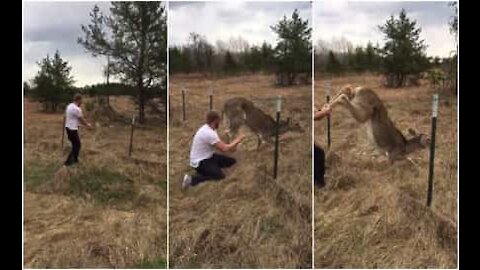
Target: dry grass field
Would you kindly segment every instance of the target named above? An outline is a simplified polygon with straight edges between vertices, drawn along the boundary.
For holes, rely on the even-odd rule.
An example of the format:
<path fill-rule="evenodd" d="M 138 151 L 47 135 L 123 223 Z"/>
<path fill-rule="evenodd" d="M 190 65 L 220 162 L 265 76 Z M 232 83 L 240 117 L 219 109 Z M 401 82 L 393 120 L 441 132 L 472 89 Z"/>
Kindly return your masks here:
<path fill-rule="evenodd" d="M 170 182 L 170 268 L 248 268 L 311 268 L 311 132 L 311 85 L 280 88 L 274 88 L 272 76 L 260 75 L 251 75 L 231 77 L 206 77 L 198 75 L 170 75 Z M 193 135 L 203 123 L 209 105 L 208 96 L 208 89 L 210 82 L 214 90 L 213 109 L 220 112 L 224 102 L 229 98 L 240 96 L 250 99 L 258 106 L 273 117 L 275 112 L 275 99 L 278 94 L 282 96 L 282 119 L 290 116 L 293 122 L 299 123 L 304 129 L 303 133 L 290 132 L 281 136 L 278 178 L 272 179 L 273 155 L 273 145 L 266 145 L 258 150 L 250 146 L 255 145 L 255 139 L 246 130 L 247 139 L 232 156 L 237 159 L 237 164 L 226 171 L 226 178 L 217 182 L 209 181 L 183 191 L 180 186 L 184 173 L 193 173 L 188 164 L 190 145 Z M 186 122 L 182 121 L 182 87 L 187 88 L 186 109 Z M 220 136 L 224 127 L 220 126 Z"/>
<path fill-rule="evenodd" d="M 413 153 L 411 157 L 419 166 L 418 168 L 408 163 L 400 162 L 390 166 L 385 159 L 380 157 L 367 140 L 366 133 L 347 112 L 345 108 L 338 108 L 332 114 L 332 146 L 327 155 L 326 187 L 315 191 L 315 264 L 317 268 L 455 268 L 457 264 L 457 106 L 456 97 L 445 93 L 440 94 L 435 163 L 433 199 L 431 210 L 425 206 L 426 201 L 429 149 Z M 422 132 L 429 134 L 431 126 L 432 91 L 425 81 L 418 87 L 409 87 L 398 89 L 387 89 L 381 86 L 379 77 L 369 75 L 357 76 L 335 77 L 331 79 L 333 91 L 346 84 L 360 85 L 371 87 L 384 102 L 391 118 L 404 135 L 408 127 L 413 127 Z M 315 142 L 326 148 L 326 120 L 315 123 Z M 325 101 L 324 78 L 320 78 L 315 81 L 315 106 L 321 106 Z"/>
<path fill-rule="evenodd" d="M 63 149 L 61 145 L 62 112 L 54 114 L 41 112 L 41 105 L 26 98 L 24 114 L 25 118 L 24 174 L 25 188 L 24 199 L 25 267 L 32 268 L 164 268 L 166 262 L 166 124 L 160 118 L 145 125 L 138 126 L 135 132 L 132 158 L 128 158 L 128 145 L 130 133 L 129 118 L 136 112 L 133 103 L 128 97 L 111 97 L 111 105 L 124 121 L 102 122 L 93 121 L 97 119 L 105 119 L 105 114 L 97 111 L 86 112 L 87 121 L 98 124 L 94 130 L 80 129 L 82 145 L 79 159 L 80 163 L 67 169 L 62 165 L 71 147 L 66 135 Z"/>

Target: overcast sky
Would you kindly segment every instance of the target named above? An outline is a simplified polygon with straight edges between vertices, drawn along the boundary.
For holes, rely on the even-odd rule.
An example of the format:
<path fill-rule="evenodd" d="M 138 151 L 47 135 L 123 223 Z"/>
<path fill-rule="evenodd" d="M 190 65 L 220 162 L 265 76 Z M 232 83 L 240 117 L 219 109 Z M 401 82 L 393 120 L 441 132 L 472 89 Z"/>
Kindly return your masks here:
<path fill-rule="evenodd" d="M 425 41 L 428 46 L 427 53 L 430 56 L 448 56 L 450 52 L 455 49 L 454 37 L 450 34 L 448 23 L 454 12 L 452 8 L 448 6 L 447 2 L 350 2 L 339 0 L 332 1 L 323 1 L 314 3 L 314 26 L 315 30 L 314 35 L 315 45 L 318 39 L 330 41 L 334 38 L 338 39 L 343 37 L 350 41 L 355 45 L 366 45 L 368 41 L 378 42 L 383 45 L 383 34 L 379 31 L 377 26 L 383 24 L 393 14 L 397 17 L 403 7 L 406 11 L 408 17 L 416 20 L 418 25 L 422 28 L 421 36 Z"/>
<path fill-rule="evenodd" d="M 169 46 L 174 45 L 185 44 L 190 33 L 195 32 L 205 36 L 210 43 L 215 44 L 217 40 L 227 41 L 231 38 L 238 38 L 239 36 L 246 40 L 252 45 L 257 45 L 265 41 L 274 45 L 276 36 L 271 30 L 270 27 L 278 22 L 285 15 L 289 18 L 294 10 L 298 9 L 300 15 L 303 19 L 307 19 L 311 25 L 312 8 L 310 2 L 252 2 L 226 1 L 224 2 L 169 2 L 170 9 L 169 18 L 170 32 Z"/>
<path fill-rule="evenodd" d="M 344 37 L 356 44 L 365 44 L 369 40 L 382 43 L 383 38 L 376 25 L 384 23 L 391 13 L 398 14 L 401 8 L 405 8 L 409 16 L 417 20 L 422 29 L 422 36 L 428 45 L 427 54 L 445 56 L 454 48 L 454 40 L 448 29 L 448 22 L 453 13 L 452 9 L 444 2 L 347 2 L 340 0 L 316 1 L 314 5 L 315 31 L 313 35 L 316 43 L 319 38 L 329 41 L 333 38 Z M 61 56 L 71 64 L 76 86 L 105 82 L 102 70 L 107 61 L 104 57 L 94 58 L 75 41 L 82 35 L 80 25 L 89 23 L 89 13 L 96 3 L 103 13 L 109 14 L 110 2 L 24 2 L 24 80 L 31 80 L 39 69 L 36 63 L 48 54 L 53 55 L 56 49 L 60 50 Z M 269 27 L 276 23 L 285 15 L 289 16 L 297 8 L 302 18 L 311 20 L 312 11 L 310 2 L 248 2 L 230 1 L 228 2 L 170 2 L 169 23 L 170 45 L 185 43 L 190 32 L 196 32 L 206 36 L 211 43 L 215 44 L 217 40 L 227 41 L 231 38 L 241 37 L 251 44 L 260 44 L 264 41 L 274 44 L 276 37 Z"/>
<path fill-rule="evenodd" d="M 68 61 L 72 69 L 72 74 L 76 82 L 76 86 L 83 86 L 87 84 L 106 82 L 106 78 L 102 75 L 103 66 L 106 65 L 106 58 L 100 56 L 96 58 L 92 57 L 90 53 L 87 53 L 81 45 L 77 44 L 77 38 L 82 36 L 81 24 L 88 24 L 90 20 L 89 13 L 96 3 L 102 12 L 109 14 L 110 2 L 24 2 L 24 79 L 28 81 L 34 77 L 39 69 L 36 63 L 48 55 L 53 56 L 57 48 L 63 59 Z"/>

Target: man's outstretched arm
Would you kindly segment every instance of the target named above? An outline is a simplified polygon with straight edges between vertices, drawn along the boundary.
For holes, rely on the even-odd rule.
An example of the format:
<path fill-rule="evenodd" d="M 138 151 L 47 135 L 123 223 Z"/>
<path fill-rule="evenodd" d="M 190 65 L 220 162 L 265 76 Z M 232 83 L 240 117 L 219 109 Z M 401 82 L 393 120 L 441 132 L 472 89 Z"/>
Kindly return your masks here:
<path fill-rule="evenodd" d="M 92 127 L 91 124 L 86 121 L 83 116 L 81 116 L 78 118 L 81 123 L 86 126 L 90 128 Z"/>
<path fill-rule="evenodd" d="M 319 120 L 323 119 L 323 118 L 331 113 L 331 107 L 327 104 L 325 104 L 322 108 L 321 110 L 315 112 L 314 117 L 314 121 Z"/>
<path fill-rule="evenodd" d="M 240 135 L 230 143 L 228 144 L 225 143 L 221 140 L 218 141 L 215 145 L 217 149 L 223 152 L 233 152 L 236 150 L 236 146 L 243 140 L 245 136 L 242 134 Z"/>

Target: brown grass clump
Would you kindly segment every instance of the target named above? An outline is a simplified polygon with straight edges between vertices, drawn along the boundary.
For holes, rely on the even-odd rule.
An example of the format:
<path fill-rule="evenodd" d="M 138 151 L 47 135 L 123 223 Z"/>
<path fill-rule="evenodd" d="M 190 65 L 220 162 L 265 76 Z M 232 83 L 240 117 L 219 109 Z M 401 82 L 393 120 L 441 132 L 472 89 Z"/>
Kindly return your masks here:
<path fill-rule="evenodd" d="M 420 168 L 405 162 L 399 162 L 390 166 L 385 158 L 379 155 L 367 140 L 365 132 L 342 107 L 332 113 L 332 148 L 327 154 L 326 188 L 315 191 L 315 267 L 320 268 L 455 268 L 457 264 L 457 128 L 456 97 L 440 94 L 440 101 L 436 148 L 433 203 L 431 208 L 426 207 L 426 199 L 428 168 L 428 149 L 410 155 Z M 386 89 L 381 86 L 379 77 L 369 75 L 332 78 L 333 91 L 346 84 L 362 85 L 370 87 L 377 92 L 386 105 L 390 116 L 399 129 L 404 131 L 409 127 L 413 127 L 424 133 L 430 133 L 432 92 L 427 86 L 411 87 L 399 89 Z M 315 141 L 321 145 L 326 145 L 326 123 L 320 122 L 315 124 Z M 315 105 L 320 106 L 324 103 L 325 97 L 323 86 L 324 80 L 316 80 Z"/>
<path fill-rule="evenodd" d="M 104 124 L 122 120 L 124 120 L 120 114 L 114 110 L 111 106 L 104 104 L 102 105 L 95 105 L 95 106 L 91 111 L 87 112 L 86 116 L 90 119 L 95 122 L 98 122 Z"/>
<path fill-rule="evenodd" d="M 193 172 L 188 166 L 188 158 L 192 136 L 204 121 L 204 116 L 208 109 L 208 80 L 197 76 L 170 76 L 170 83 L 170 250 L 170 267 L 179 268 L 193 267 L 202 268 L 278 268 L 311 268 L 311 86 L 297 86 L 289 88 L 274 88 L 269 76 L 251 75 L 237 77 L 211 78 L 214 91 L 213 105 L 215 110 L 221 111 L 224 101 L 231 97 L 242 96 L 250 99 L 261 108 L 273 116 L 275 111 L 275 95 L 282 95 L 282 119 L 290 116 L 305 129 L 304 133 L 292 133 L 282 137 L 280 148 L 279 170 L 277 180 L 272 180 L 273 154 L 273 145 L 265 145 L 257 151 L 253 146 L 256 142 L 252 134 L 246 133 L 247 139 L 237 152 L 231 155 L 237 159 L 237 164 L 226 171 L 227 178 L 218 182 L 209 181 L 184 191 L 181 190 L 181 181 L 184 173 Z M 183 123 L 182 118 L 181 88 L 187 87 L 187 120 Z"/>
<path fill-rule="evenodd" d="M 133 158 L 127 156 L 130 131 L 130 126 L 116 121 L 106 126 L 98 125 L 94 130 L 80 129 L 82 145 L 80 156 L 80 163 L 68 168 L 62 166 L 70 147 L 66 134 L 63 149 L 61 145 L 62 114 L 45 114 L 40 111 L 40 105 L 25 99 L 25 199 L 24 203 L 25 233 L 25 267 L 32 268 L 130 268 L 152 266 L 159 268 L 165 267 L 166 253 L 166 127 L 149 125 L 139 127 L 135 132 L 134 137 Z M 127 117 L 133 113 L 134 107 L 129 98 L 123 97 L 110 98 L 113 109 L 123 117 Z"/>

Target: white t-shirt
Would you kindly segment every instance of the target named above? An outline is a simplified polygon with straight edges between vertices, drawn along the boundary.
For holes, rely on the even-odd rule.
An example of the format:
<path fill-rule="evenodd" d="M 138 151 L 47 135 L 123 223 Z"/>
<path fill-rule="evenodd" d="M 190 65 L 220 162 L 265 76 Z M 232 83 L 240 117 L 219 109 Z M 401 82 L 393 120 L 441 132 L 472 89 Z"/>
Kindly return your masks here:
<path fill-rule="evenodd" d="M 194 136 L 191 148 L 190 157 L 190 166 L 197 168 L 199 164 L 202 160 L 210 158 L 214 154 L 215 150 L 215 144 L 220 141 L 219 137 L 216 131 L 209 126 L 208 124 L 204 124 L 201 128 L 200 127 Z"/>
<path fill-rule="evenodd" d="M 78 128 L 79 118 L 82 117 L 82 111 L 80 107 L 78 107 L 75 103 L 71 103 L 67 106 L 65 114 L 66 115 L 65 126 L 66 127 L 72 130 L 78 130 Z"/>

